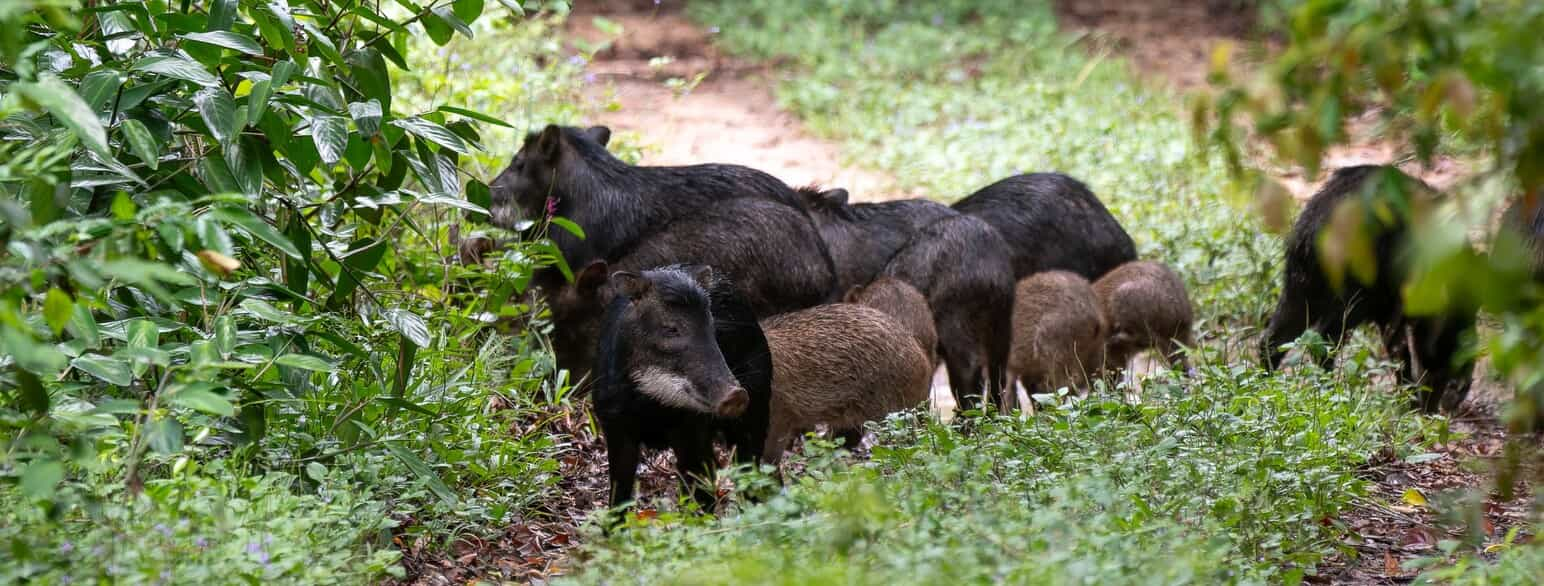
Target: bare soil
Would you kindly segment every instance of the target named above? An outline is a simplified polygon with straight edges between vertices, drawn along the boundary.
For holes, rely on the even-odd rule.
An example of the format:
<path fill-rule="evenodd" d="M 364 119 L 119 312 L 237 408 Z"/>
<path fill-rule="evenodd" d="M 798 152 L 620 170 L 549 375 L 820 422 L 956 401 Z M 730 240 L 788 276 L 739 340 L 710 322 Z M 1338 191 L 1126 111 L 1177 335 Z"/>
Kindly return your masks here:
<path fill-rule="evenodd" d="M 815 184 L 846 187 L 857 201 L 892 199 L 908 195 L 894 189 L 895 181 L 885 174 L 844 164 L 839 145 L 810 135 L 797 117 L 781 108 L 771 90 L 775 83 L 775 71 L 766 64 L 752 63 L 724 55 L 712 45 L 713 32 L 697 27 L 681 14 L 679 2 L 604 2 L 585 6 L 569 18 L 569 33 L 584 42 L 601 43 L 609 38 L 595 22 L 597 16 L 621 26 L 624 33 L 586 67 L 591 77 L 583 92 L 594 113 L 589 120 L 618 130 L 636 132 L 648 146 L 642 163 L 654 165 L 684 165 L 708 162 L 741 164 L 764 170 L 794 186 Z"/>

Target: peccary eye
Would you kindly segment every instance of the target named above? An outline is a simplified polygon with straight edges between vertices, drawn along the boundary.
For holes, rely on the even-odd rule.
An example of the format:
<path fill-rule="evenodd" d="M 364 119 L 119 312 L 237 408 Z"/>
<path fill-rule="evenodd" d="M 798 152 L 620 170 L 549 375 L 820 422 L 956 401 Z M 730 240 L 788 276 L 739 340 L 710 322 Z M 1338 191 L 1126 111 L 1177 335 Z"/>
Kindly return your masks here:
<path fill-rule="evenodd" d="M 668 338 L 677 338 L 681 336 L 681 330 L 675 326 L 664 326 L 662 330 L 662 336 Z"/>

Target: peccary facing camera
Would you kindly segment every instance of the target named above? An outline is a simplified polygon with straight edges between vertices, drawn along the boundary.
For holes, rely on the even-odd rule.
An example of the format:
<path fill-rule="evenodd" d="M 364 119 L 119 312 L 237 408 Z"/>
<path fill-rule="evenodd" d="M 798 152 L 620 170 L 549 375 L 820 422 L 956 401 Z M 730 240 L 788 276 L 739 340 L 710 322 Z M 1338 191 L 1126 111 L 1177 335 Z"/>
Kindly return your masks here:
<path fill-rule="evenodd" d="M 924 296 L 914 287 L 898 279 L 884 277 L 865 285 L 854 287 L 847 292 L 844 302 L 868 306 L 883 312 L 911 331 L 919 346 L 929 359 L 930 365 L 936 365 L 937 336 L 933 314 Z"/>
<path fill-rule="evenodd" d="M 915 406 L 927 399 L 932 371 L 929 360 L 915 344 L 911 333 L 898 322 L 874 308 L 846 303 L 819 306 L 762 320 L 762 327 L 771 351 L 774 369 L 770 424 L 763 456 L 767 463 L 778 463 L 791 438 L 822 423 L 850 438 L 866 422 L 881 419 L 891 413 Z"/>
<path fill-rule="evenodd" d="M 1185 361 L 1180 346 L 1193 346 L 1192 331 L 1194 313 L 1182 279 L 1167 266 L 1156 261 L 1132 261 L 1124 264 L 1109 272 L 1093 284 L 1109 329 L 1106 350 L 1106 363 L 1112 368 L 1124 368 L 1132 357 L 1146 349 L 1156 349 L 1169 361 Z"/>
<path fill-rule="evenodd" d="M 1066 386 L 1078 386 L 1103 367 L 1107 327 L 1093 287 L 1082 276 L 1066 271 L 1047 271 L 1021 280 L 1016 286 L 1013 316 L 1013 340 L 1009 363 L 1009 375 L 1020 381 L 1029 393 L 1047 392 Z"/>
<path fill-rule="evenodd" d="M 1432 390 L 1418 397 L 1419 406 L 1430 413 L 1445 404 L 1453 408 L 1465 398 L 1472 382 L 1473 361 L 1458 358 L 1462 339 L 1472 333 L 1476 314 L 1472 307 L 1455 306 L 1438 316 L 1414 316 L 1405 314 L 1402 291 L 1411 267 L 1407 248 L 1410 226 L 1403 212 L 1396 212 L 1391 219 L 1382 219 L 1375 210 L 1381 207 L 1403 208 L 1389 198 L 1391 193 L 1406 193 L 1409 206 L 1427 205 L 1438 197 L 1433 188 L 1389 166 L 1360 166 L 1339 169 L 1307 203 L 1287 239 L 1282 294 L 1262 339 L 1262 356 L 1268 369 L 1277 368 L 1286 353 L 1282 346 L 1294 340 L 1307 329 L 1313 329 L 1337 346 L 1346 332 L 1366 322 L 1379 326 L 1387 353 L 1404 363 L 1400 375 L 1402 382 L 1425 385 Z M 1354 228 L 1370 239 L 1376 275 L 1369 284 L 1348 273 L 1339 289 L 1333 285 L 1318 252 L 1319 237 L 1336 213 L 1355 213 Z M 1329 369 L 1334 359 L 1333 351 L 1320 364 Z M 1361 207 L 1351 207 L 1341 208 L 1353 201 Z"/>
<path fill-rule="evenodd" d="M 998 232 L 1011 248 L 1014 279 L 1020 279 L 1045 270 L 1068 270 L 1093 281 L 1120 264 L 1136 259 L 1135 246 L 1131 238 L 1095 195 L 1080 181 L 1059 173 L 1033 173 L 1009 177 L 987 186 L 952 205 L 956 211 L 982 218 Z"/>
<path fill-rule="evenodd" d="M 609 291 L 599 287 L 609 270 L 635 271 L 677 263 L 711 266 L 719 279 L 735 289 L 757 316 L 763 317 L 829 302 L 835 295 L 835 274 L 820 237 L 807 217 L 788 206 L 761 200 L 743 198 L 722 203 L 692 215 L 682 217 L 639 241 L 632 250 L 610 265 L 598 260 L 580 269 L 572 285 L 553 272 L 541 274 L 533 281 L 552 309 L 554 330 L 551 338 L 559 368 L 567 369 L 578 379 L 593 362 L 594 343 L 603 311 L 610 300 Z"/>
<path fill-rule="evenodd" d="M 713 438 L 722 431 L 741 461 L 758 462 L 765 442 L 769 409 L 771 362 L 765 339 L 743 304 L 733 304 L 733 294 L 716 287 L 706 267 L 668 267 L 635 273 L 617 272 L 610 278 L 618 291 L 603 320 L 592 394 L 595 412 L 607 445 L 612 507 L 631 501 L 641 447 L 669 447 L 674 451 L 681 480 L 704 509 L 711 510 L 716 497 L 707 483 L 692 484 L 691 476 L 709 478 L 714 468 Z"/>
<path fill-rule="evenodd" d="M 802 202 L 786 184 L 763 172 L 741 166 L 713 164 L 676 167 L 631 166 L 605 150 L 611 133 L 604 125 L 584 129 L 550 125 L 538 133 L 529 133 L 511 163 L 491 184 L 493 223 L 507 228 L 515 225 L 520 218 L 539 219 L 552 215 L 568 218 L 584 229 L 584 240 L 558 229 L 551 236 L 570 266 L 583 266 L 594 260 L 614 260 L 644 235 L 682 215 L 691 214 L 723 200 L 746 197 L 776 201 L 802 210 Z"/>

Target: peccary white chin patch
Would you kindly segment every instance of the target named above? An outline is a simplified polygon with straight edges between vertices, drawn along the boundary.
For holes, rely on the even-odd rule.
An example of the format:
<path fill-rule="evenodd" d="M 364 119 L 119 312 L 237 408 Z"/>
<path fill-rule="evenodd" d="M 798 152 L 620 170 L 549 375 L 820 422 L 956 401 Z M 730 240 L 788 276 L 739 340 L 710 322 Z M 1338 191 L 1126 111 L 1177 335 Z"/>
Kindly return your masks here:
<path fill-rule="evenodd" d="M 646 367 L 632 372 L 632 377 L 640 393 L 668 406 L 705 412 L 712 412 L 709 407 L 692 393 L 693 385 L 686 377 L 657 367 Z"/>

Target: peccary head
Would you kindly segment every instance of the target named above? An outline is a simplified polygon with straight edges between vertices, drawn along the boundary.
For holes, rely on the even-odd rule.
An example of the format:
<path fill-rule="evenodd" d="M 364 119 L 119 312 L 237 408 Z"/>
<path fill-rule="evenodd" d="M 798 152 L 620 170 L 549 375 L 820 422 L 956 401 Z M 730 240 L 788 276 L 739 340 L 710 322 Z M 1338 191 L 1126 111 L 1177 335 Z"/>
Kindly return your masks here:
<path fill-rule="evenodd" d="M 605 126 L 595 126 L 584 129 L 549 125 L 539 133 L 529 133 L 508 166 L 490 183 L 492 220 L 495 225 L 512 229 L 520 219 L 537 219 L 556 212 L 559 202 L 569 195 L 573 178 L 582 173 L 583 160 L 605 154 L 603 160 L 612 158 L 604 152 L 612 132 Z"/>
<path fill-rule="evenodd" d="M 749 394 L 732 373 L 717 342 L 708 289 L 713 275 L 706 266 L 672 266 L 638 272 L 617 271 L 608 277 L 609 286 L 599 295 L 613 299 L 603 327 L 616 353 L 595 357 L 602 372 L 622 370 L 636 392 L 664 405 L 724 418 L 734 418 L 744 413 L 750 402 Z"/>

